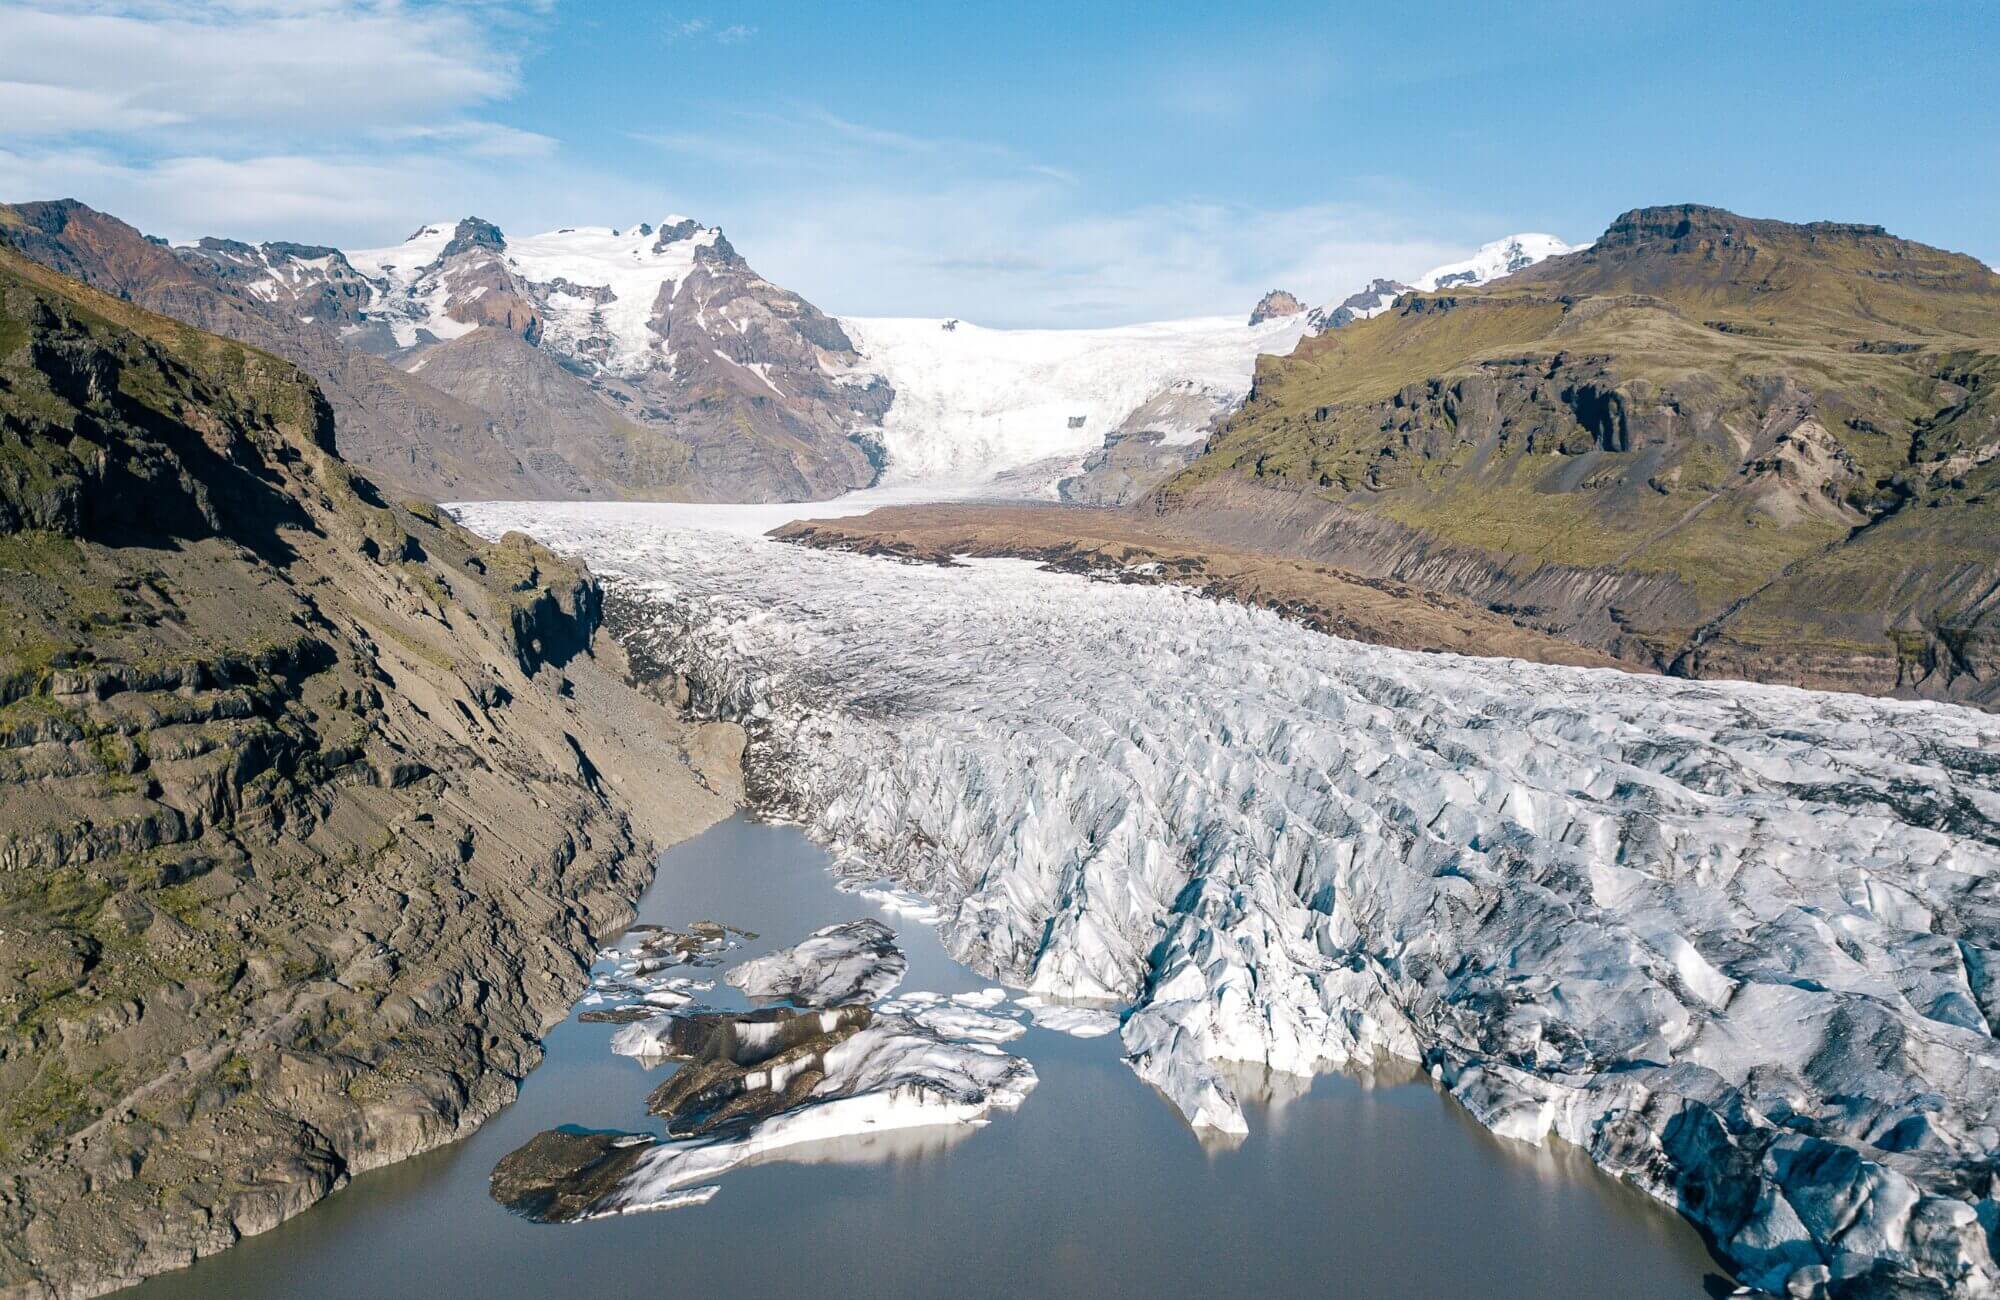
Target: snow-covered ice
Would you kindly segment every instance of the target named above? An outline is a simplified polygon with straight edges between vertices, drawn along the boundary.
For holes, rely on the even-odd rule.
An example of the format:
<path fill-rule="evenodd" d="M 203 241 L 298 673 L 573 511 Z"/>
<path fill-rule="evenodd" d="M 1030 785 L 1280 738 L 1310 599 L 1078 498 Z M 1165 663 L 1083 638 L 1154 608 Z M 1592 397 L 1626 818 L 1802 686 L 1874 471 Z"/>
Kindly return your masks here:
<path fill-rule="evenodd" d="M 1952 706 L 1404 652 L 1340 641 L 1172 587 L 1099 584 L 1009 561 L 930 569 L 674 527 L 674 510 L 492 504 L 463 512 L 484 533 L 520 528 L 573 553 L 654 611 L 648 649 L 689 678 L 700 710 L 749 722 L 754 784 L 865 879 L 888 878 L 938 905 L 941 939 L 967 965 L 1038 995 L 1123 1005 L 1122 1041 L 1136 1068 L 1201 1125 L 1241 1129 L 1231 1061 L 1299 1075 L 1390 1058 L 1416 1063 L 1495 1132 L 1537 1144 L 1558 1136 L 1698 1222 L 1748 1283 L 1773 1290 L 1874 1276 L 1884 1294 L 1919 1277 L 1957 1296 L 1991 1294 L 2000 1145 L 2000 719 Z"/>
<path fill-rule="evenodd" d="M 1427 292 L 1482 285 L 1513 273 L 1547 258 L 1579 251 L 1588 245 L 1574 246 L 1554 236 L 1542 233 L 1520 233 L 1487 243 L 1466 260 L 1432 268 L 1416 280 L 1414 287 Z"/>
<path fill-rule="evenodd" d="M 1132 415 L 1147 407 L 1144 428 L 1160 430 L 1171 443 L 1204 438 L 1210 417 L 1235 409 L 1248 391 L 1259 354 L 1290 352 L 1307 328 L 1302 314 L 1247 327 L 1239 317 L 1179 320 L 1103 329 L 990 329 L 964 321 L 900 318 L 842 318 L 867 367 L 885 377 L 897 393 L 884 421 L 885 483 L 983 481 L 1030 464 L 1094 452 Z"/>
<path fill-rule="evenodd" d="M 557 1217 L 572 1221 L 703 1204 L 719 1191 L 715 1179 L 740 1166 L 780 1160 L 812 1162 L 883 1154 L 882 1137 L 922 1130 L 962 1131 L 985 1125 L 993 1112 L 1017 1109 L 1039 1081 L 1032 1064 L 998 1046 L 1026 1031 L 1018 1021 L 977 1008 L 991 1002 L 980 995 L 909 994 L 882 1005 L 861 1029 L 845 1032 L 811 1062 L 824 1071 L 803 1102 L 770 1116 L 699 1138 L 661 1140 L 646 1134 L 598 1135 L 598 1153 L 617 1162 L 616 1172 L 600 1174 L 588 1164 L 567 1169 L 535 1159 L 529 1154 L 543 1143 L 563 1141 L 563 1130 L 546 1132 L 503 1162 L 496 1174 L 496 1194 L 513 1203 L 570 1199 L 572 1208 Z"/>
<path fill-rule="evenodd" d="M 709 1139 L 661 1142 L 643 1154 L 630 1174 L 590 1210 L 592 1216 L 674 1205 L 674 1193 L 708 1183 L 740 1165 L 766 1162 L 808 1144 L 923 1127 L 983 1125 L 992 1111 L 1017 1109 L 1038 1082 L 1031 1063 L 1007 1053 L 984 1035 L 962 1037 L 909 1016 L 885 1014 L 826 1053 L 826 1074 L 807 1105 L 766 1120 L 743 1132 Z M 960 1015 L 996 1019 L 961 1010 Z"/>
<path fill-rule="evenodd" d="M 1026 1009 L 1037 1026 L 1078 1037 L 1091 1038 L 1118 1032 L 1121 1027 L 1121 1018 L 1118 1012 L 1109 1008 L 1066 1003 L 1035 994 L 1027 994 L 1018 999 L 1018 1004 Z"/>
<path fill-rule="evenodd" d="M 725 982 L 755 998 L 786 999 L 801 1007 L 827 1007 L 880 998 L 896 986 L 908 969 L 907 959 L 894 942 L 894 932 L 878 920 L 862 919 L 819 928 L 797 945 L 745 961 L 724 974 Z"/>
<path fill-rule="evenodd" d="M 941 913 L 935 904 L 921 895 L 885 881 L 842 882 L 842 887 L 893 914 L 923 924 L 936 924 L 941 918 Z"/>

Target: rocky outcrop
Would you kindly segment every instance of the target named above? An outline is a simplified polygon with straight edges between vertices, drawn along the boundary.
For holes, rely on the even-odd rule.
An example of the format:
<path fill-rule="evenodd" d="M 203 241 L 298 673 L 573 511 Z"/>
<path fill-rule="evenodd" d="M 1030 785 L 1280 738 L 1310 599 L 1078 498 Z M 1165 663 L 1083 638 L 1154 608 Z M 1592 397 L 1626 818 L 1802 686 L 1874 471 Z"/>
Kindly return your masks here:
<path fill-rule="evenodd" d="M 621 1186 L 653 1144 L 645 1135 L 611 1132 L 591 1132 L 562 1129 L 545 1131 L 501 1160 L 491 1174 L 490 1191 L 492 1198 L 519 1215 L 545 1223 L 562 1223 L 587 1217 L 592 1207 Z"/>
<path fill-rule="evenodd" d="M 747 1127 L 807 1103 L 827 1075 L 826 1053 L 869 1025 L 873 1014 L 866 1004 L 856 1004 L 815 1011 L 798 1011 L 780 1008 L 737 1014 L 697 1014 L 674 1018 L 671 1059 L 685 1060 L 685 1065 L 648 1094 L 646 1109 L 664 1120 L 669 1134 L 678 1137 L 697 1137 L 736 1127 Z"/>
<path fill-rule="evenodd" d="M 1271 290 L 1261 298 L 1249 316 L 1248 323 L 1252 328 L 1271 319 L 1296 315 L 1305 310 L 1303 303 L 1292 294 L 1283 290 Z"/>
<path fill-rule="evenodd" d="M 292 1216 L 358 1173 L 461 1136 L 506 1102 L 580 987 L 599 939 L 628 920 L 654 845 L 685 835 L 726 813 L 737 795 L 734 731 L 695 728 L 626 683 L 619 653 L 597 636 L 598 588 L 588 574 L 519 535 L 485 544 L 427 505 L 392 503 L 333 454 L 334 415 L 315 385 L 281 359 L 137 309 L 0 250 L 0 932 L 0 1230 L 0 1295 L 28 1297 L 92 1295 L 216 1251 Z"/>
<path fill-rule="evenodd" d="M 1063 501 L 1080 505 L 1102 507 L 1122 506 L 1140 500 L 1193 460 L 1203 446 L 1200 441 L 1169 443 L 1161 432 L 1151 430 L 1134 433 L 1114 433 L 1106 436 L 1104 447 L 1084 457 L 1077 473 L 1059 480 L 1056 492 Z"/>
<path fill-rule="evenodd" d="M 1313 310 L 1309 317 L 1314 333 L 1337 329 L 1382 313 L 1390 307 L 1398 296 L 1413 291 L 1412 287 L 1395 280 L 1377 277 L 1362 289 L 1350 295 L 1339 303 Z"/>

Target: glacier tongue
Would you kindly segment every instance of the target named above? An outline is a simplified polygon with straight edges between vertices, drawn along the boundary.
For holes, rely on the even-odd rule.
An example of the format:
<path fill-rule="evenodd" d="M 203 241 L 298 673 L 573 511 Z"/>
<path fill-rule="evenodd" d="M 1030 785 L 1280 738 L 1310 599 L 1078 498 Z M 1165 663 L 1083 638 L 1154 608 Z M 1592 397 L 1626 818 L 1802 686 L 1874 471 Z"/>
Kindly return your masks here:
<path fill-rule="evenodd" d="M 1249 391 L 1259 355 L 1289 353 L 1306 329 L 1303 315 L 1246 327 L 1240 318 L 1200 318 L 1099 329 L 990 329 L 954 319 L 843 318 L 866 367 L 880 372 L 897 393 L 883 420 L 881 438 L 888 461 L 884 482 L 988 482 L 1011 474 L 1010 486 L 1053 496 L 1055 483 L 1115 432 L 1158 431 L 1169 445 L 1201 441 L 1214 417 L 1233 411 Z"/>
<path fill-rule="evenodd" d="M 1535 1143 L 1559 1136 L 1695 1220 L 1747 1283 L 1773 1290 L 1992 1295 L 2000 1144 L 2000 719 L 1946 706 L 1412 653 L 1339 641 L 1171 587 L 1098 584 L 1001 560 L 948 569 L 908 566 L 674 526 L 675 510 L 496 504 L 464 508 L 465 521 L 487 534 L 518 527 L 590 559 L 634 623 L 624 634 L 687 677 L 698 709 L 751 721 L 753 777 L 767 806 L 796 818 L 869 879 L 886 877 L 936 903 L 944 942 L 966 964 L 1043 996 L 1124 1004 L 1123 1043 L 1136 1068 L 1201 1127 L 1242 1130 L 1230 1062 L 1298 1074 L 1395 1058 L 1418 1063 L 1495 1132 Z"/>

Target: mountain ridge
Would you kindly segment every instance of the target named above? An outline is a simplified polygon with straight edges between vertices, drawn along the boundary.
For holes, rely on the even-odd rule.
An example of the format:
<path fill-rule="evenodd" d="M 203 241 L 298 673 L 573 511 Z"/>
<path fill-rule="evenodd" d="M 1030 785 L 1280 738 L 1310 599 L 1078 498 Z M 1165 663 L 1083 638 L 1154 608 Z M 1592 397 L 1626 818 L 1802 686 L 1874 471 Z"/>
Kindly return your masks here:
<path fill-rule="evenodd" d="M 866 376 L 841 378 L 821 364 L 824 351 L 846 372 L 839 327 L 805 301 L 758 277 L 715 228 L 671 227 L 690 248 L 665 305 L 653 298 L 622 304 L 627 319 L 654 340 L 654 366 L 603 365 L 604 335 L 565 329 L 590 320 L 616 296 L 610 285 L 524 278 L 507 261 L 505 234 L 476 218 L 416 232 L 432 245 L 404 282 L 372 277 L 339 249 L 274 241 L 257 246 L 213 237 L 172 247 L 73 200 L 0 207 L 0 237 L 30 256 L 118 296 L 287 356 L 325 385 L 347 453 L 403 488 L 435 496 L 804 499 L 831 495 L 872 482 L 877 469 L 866 436 L 892 394 Z M 490 413 L 466 398 L 494 389 L 503 378 L 482 372 L 496 350 L 483 340 L 451 368 L 456 393 L 423 378 L 430 353 L 458 345 L 481 328 L 513 334 L 555 363 L 541 368 L 565 415 L 560 438 L 514 407 Z M 626 330 L 626 351 L 648 352 Z"/>
<path fill-rule="evenodd" d="M 1697 204 L 1623 213 L 1592 247 L 1551 257 L 1481 288 L 1406 295 L 1385 315 L 1304 341 L 1291 355 L 1262 362 L 1253 394 L 1197 461 L 1161 489 L 1153 507 L 1191 528 L 1477 599 L 1533 625 L 1657 668 L 1956 698 L 1989 705 L 2000 699 L 1995 550 L 2000 521 L 2000 277 L 1973 259 L 1898 239 L 1871 225 L 1754 220 Z"/>
<path fill-rule="evenodd" d="M 362 1172 L 463 1136 L 507 1101 L 583 983 L 599 937 L 628 920 L 654 846 L 681 838 L 726 814 L 739 796 L 740 731 L 696 726 L 627 683 L 621 652 L 598 635 L 602 592 L 590 574 L 519 535 L 484 543 L 426 503 L 390 501 L 335 454 L 332 407 L 307 376 L 280 357 L 137 307 L 0 248 L 0 921 L 0 1294 L 91 1296 L 191 1262 L 292 1216 Z"/>

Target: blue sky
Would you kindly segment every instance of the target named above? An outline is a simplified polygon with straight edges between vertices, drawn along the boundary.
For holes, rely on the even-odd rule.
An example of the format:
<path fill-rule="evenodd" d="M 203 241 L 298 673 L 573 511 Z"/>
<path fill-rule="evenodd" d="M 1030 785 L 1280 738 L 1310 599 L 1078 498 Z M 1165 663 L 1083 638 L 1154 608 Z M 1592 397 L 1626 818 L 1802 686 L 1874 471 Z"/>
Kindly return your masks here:
<path fill-rule="evenodd" d="M 0 5 L 0 198 L 77 196 L 172 238 L 208 233 L 360 244 L 391 242 L 426 220 L 476 213 L 514 230 L 632 222 L 676 211 L 721 224 L 760 271 L 837 313 L 959 315 L 993 324 L 1065 326 L 1242 310 L 1267 287 L 1284 286 L 1315 302 L 1342 295 L 1376 273 L 1407 277 L 1498 235 L 1532 229 L 1584 241 L 1629 206 L 1692 199 L 1764 216 L 1880 221 L 1897 233 L 2000 261 L 2000 97 L 1990 90 L 2000 7 L 1989 3 L 1392 4 L 646 5 L 619 1 L 115 0 Z"/>

